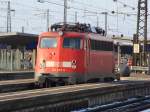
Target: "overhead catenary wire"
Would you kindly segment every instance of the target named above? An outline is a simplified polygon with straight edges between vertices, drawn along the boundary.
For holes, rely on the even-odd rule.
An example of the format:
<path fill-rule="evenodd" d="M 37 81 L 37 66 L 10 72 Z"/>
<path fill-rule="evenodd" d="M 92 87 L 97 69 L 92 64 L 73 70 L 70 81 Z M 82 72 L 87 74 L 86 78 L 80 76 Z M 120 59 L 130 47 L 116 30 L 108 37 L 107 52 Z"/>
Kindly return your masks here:
<path fill-rule="evenodd" d="M 71 8 L 76 10 L 85 11 L 89 13 L 102 14 L 101 12 L 93 11 L 87 9 L 79 8 L 71 6 L 68 8 Z M 134 13 L 122 12 L 118 12 L 118 14 L 123 15 L 131 16 L 132 15 L 136 16 L 138 14 Z M 17 4 L 19 5 L 28 6 L 29 9 L 29 7 L 34 9 L 41 10 L 42 11 L 47 9 L 42 9 L 35 7 L 30 6 L 18 3 Z M 48 3 L 53 4 L 55 5 L 64 7 L 64 5 L 62 4 L 57 3 L 53 2 L 47 1 Z M 116 13 L 117 15 L 117 12 L 108 10 L 110 13 Z M 36 11 L 37 10 L 35 10 L 35 11 Z M 52 11 L 51 10 L 51 12 L 52 12 Z M 55 11 L 54 10 L 54 12 L 55 12 Z"/>
<path fill-rule="evenodd" d="M 80 8 L 72 6 L 67 7 L 70 9 L 73 9 L 81 11 L 86 11 L 90 13 L 101 14 L 103 14 L 101 13 L 105 11 L 102 11 L 102 12 L 87 10 L 89 9 Z M 59 3 L 49 1 L 45 1 L 48 3 L 53 4 L 55 5 L 64 7 L 64 5 Z M 119 15 L 120 14 L 128 14 L 126 13 L 118 12 Z M 112 11 L 108 10 L 108 12 L 113 13 Z M 117 12 L 114 11 L 114 13 L 117 13 Z M 130 15 L 134 15 L 136 14 L 132 14 Z"/>
<path fill-rule="evenodd" d="M 131 8 L 133 10 L 137 9 L 135 7 L 125 3 L 119 0 L 114 0 L 112 1 L 117 2 L 121 4 L 125 7 Z"/>
<path fill-rule="evenodd" d="M 106 8 L 106 10 L 104 7 L 104 9 L 100 7 L 98 7 L 95 5 L 91 5 L 89 3 L 81 1 L 74 0 L 73 3 L 74 4 L 72 4 L 67 8 L 74 9 L 67 12 L 69 13 L 68 15 L 72 17 L 73 17 L 76 15 L 71 13 L 74 12 L 72 13 L 76 12 L 80 13 L 78 15 L 79 20 L 81 20 L 81 17 L 83 20 L 83 16 L 80 14 L 83 14 L 84 11 L 88 12 L 86 13 L 91 13 L 95 15 L 95 17 L 91 17 L 91 19 L 94 18 L 93 21 L 94 22 L 96 15 L 97 13 L 100 17 L 102 11 L 103 13 L 104 11 L 109 12 L 108 15 L 112 17 L 117 17 L 117 12 L 113 11 L 116 13 L 112 14 L 112 11 L 110 9 Z M 26 6 L 24 7 L 19 11 L 21 12 L 23 10 L 28 10 L 29 8 L 33 10 L 29 10 L 34 12 L 31 14 L 30 15 L 30 19 L 32 19 L 32 15 L 33 17 L 37 10 L 37 15 L 39 10 L 40 12 L 41 10 L 41 14 L 43 10 L 44 11 L 48 8 L 42 8 L 38 6 L 40 4 L 37 4 L 37 6 L 33 5 L 35 6 L 32 6 L 28 4 L 21 4 L 23 3 L 16 1 L 19 3 L 13 2 L 12 3 L 16 5 L 18 6 L 16 7 L 21 6 L 19 7 Z M 124 15 L 125 16 L 125 20 L 123 21 L 129 22 L 127 21 L 131 22 L 134 22 L 134 20 L 130 20 L 130 16 L 136 17 L 134 16 L 138 15 L 134 12 L 118 12 L 119 18 L 120 19 L 124 19 Z M 56 5 L 56 3 L 57 3 L 57 5 L 57 6 L 64 7 L 63 3 L 62 2 L 58 3 L 60 2 L 52 2 L 54 1 L 48 0 L 52 3 L 49 4 L 54 5 Z M 51 14 L 52 12 L 54 17 L 55 17 L 57 12 L 58 13 L 60 14 L 64 12 L 60 10 L 57 11 L 50 10 Z M 86 9 L 81 7 L 74 6 L 75 2 L 77 4 L 85 5 L 86 3 Z M 62 16 L 63 15 L 59 15 L 58 20 L 60 20 Z M 18 17 L 21 16 L 21 13 L 19 14 L 18 14 L 16 18 L 20 18 Z M 38 17 L 37 16 L 37 20 L 36 17 L 34 17 L 34 19 L 38 21 Z M 91 9 L 90 6 L 91 6 L 93 8 Z M 44 4 L 47 5 L 48 7 L 48 4 Z M 92 9 L 94 9 L 96 10 L 92 10 Z M 57 10 L 57 8 L 55 9 Z M 88 20 L 87 21 L 88 23 Z"/>

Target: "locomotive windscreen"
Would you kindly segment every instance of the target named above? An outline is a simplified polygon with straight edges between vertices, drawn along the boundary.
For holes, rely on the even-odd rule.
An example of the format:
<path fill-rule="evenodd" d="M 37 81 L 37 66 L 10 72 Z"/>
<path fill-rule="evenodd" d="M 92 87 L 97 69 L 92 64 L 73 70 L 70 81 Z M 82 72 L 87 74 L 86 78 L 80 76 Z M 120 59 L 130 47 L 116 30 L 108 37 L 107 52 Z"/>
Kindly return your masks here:
<path fill-rule="evenodd" d="M 41 37 L 40 47 L 43 48 L 56 48 L 57 46 L 57 40 L 58 39 L 54 38 L 43 37 L 42 39 Z"/>
<path fill-rule="evenodd" d="M 81 39 L 79 38 L 64 38 L 63 43 L 63 47 L 65 48 L 69 48 L 80 49 L 81 47 Z"/>

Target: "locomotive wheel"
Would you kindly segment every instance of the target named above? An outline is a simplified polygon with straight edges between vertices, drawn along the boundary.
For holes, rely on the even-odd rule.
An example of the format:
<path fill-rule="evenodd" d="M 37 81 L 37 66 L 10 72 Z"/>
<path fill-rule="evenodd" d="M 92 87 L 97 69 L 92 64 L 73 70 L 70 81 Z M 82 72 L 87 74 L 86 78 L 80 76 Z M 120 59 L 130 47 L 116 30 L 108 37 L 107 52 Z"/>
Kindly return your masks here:
<path fill-rule="evenodd" d="M 110 77 L 106 78 L 104 78 L 104 82 L 111 82 L 115 80 L 114 78 Z"/>
<path fill-rule="evenodd" d="M 45 80 L 45 83 L 43 84 L 45 88 L 46 88 L 50 87 L 50 83 L 47 77 Z"/>
<path fill-rule="evenodd" d="M 63 81 L 57 83 L 59 84 L 57 85 L 61 86 L 65 86 L 67 84 Z"/>
<path fill-rule="evenodd" d="M 112 81 L 116 81 L 114 82 L 120 81 L 121 74 L 119 72 L 115 72 L 114 75 L 114 79 L 113 77 L 114 80 Z"/>
<path fill-rule="evenodd" d="M 94 78 L 96 79 L 91 79 L 86 82 L 88 83 L 93 83 L 100 82 L 100 79 L 98 78 Z"/>
<path fill-rule="evenodd" d="M 43 84 L 44 89 L 45 88 L 54 87 L 56 86 L 56 82 L 51 80 L 47 78 L 46 78 L 44 83 Z"/>
<path fill-rule="evenodd" d="M 118 81 L 120 81 L 120 75 L 121 77 L 120 73 L 118 73 L 117 72 L 116 77 L 115 79 Z"/>

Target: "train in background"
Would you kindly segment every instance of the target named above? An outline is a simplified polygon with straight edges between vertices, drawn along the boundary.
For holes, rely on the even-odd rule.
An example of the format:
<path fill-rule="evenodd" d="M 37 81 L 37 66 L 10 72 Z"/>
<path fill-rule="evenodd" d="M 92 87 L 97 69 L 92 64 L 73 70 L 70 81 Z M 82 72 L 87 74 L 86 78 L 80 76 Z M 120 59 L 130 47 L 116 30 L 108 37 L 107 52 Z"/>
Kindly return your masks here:
<path fill-rule="evenodd" d="M 120 36 L 122 37 L 114 37 L 112 38 L 114 41 L 115 56 L 116 64 L 115 63 L 116 67 L 116 72 L 118 73 L 123 77 L 129 77 L 131 72 L 131 69 L 130 69 L 133 64 L 133 60 L 132 56 L 133 52 L 133 43 L 131 39 L 124 37 Z"/>
<path fill-rule="evenodd" d="M 56 24 L 52 25 L 51 30 L 50 32 L 45 32 L 41 34 L 40 34 L 38 43 L 37 48 L 37 55 L 35 69 L 35 79 L 38 84 L 43 85 L 49 86 L 53 84 L 62 84 L 60 85 L 69 84 L 73 84 L 90 82 L 97 81 L 112 81 L 116 78 L 115 71 L 115 66 L 114 45 L 113 40 L 109 38 L 105 38 L 104 35 L 105 31 L 95 26 L 94 31 L 89 24 L 81 24 L 77 23 L 75 24 Z"/>

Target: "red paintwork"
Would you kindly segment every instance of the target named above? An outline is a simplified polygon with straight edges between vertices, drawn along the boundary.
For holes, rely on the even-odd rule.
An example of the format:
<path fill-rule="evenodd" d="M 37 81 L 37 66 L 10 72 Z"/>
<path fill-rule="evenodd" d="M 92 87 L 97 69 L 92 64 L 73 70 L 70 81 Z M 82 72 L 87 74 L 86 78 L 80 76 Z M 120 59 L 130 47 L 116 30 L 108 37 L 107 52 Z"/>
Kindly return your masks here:
<path fill-rule="evenodd" d="M 112 53 L 110 52 L 106 52 L 102 51 L 104 52 L 99 52 L 95 51 L 94 53 L 94 51 L 90 53 L 90 60 L 92 60 L 89 67 L 88 68 L 90 73 L 94 73 L 107 74 L 111 74 L 113 72 L 114 68 L 114 58 Z"/>
<path fill-rule="evenodd" d="M 90 43 L 89 39 L 92 38 L 90 34 L 89 35 L 85 33 L 66 32 L 64 35 L 64 37 L 73 37 L 71 38 L 81 37 L 83 40 L 83 48 L 79 50 L 70 49 L 66 48 L 68 49 L 62 47 L 63 39 L 63 37 L 60 37 L 58 33 L 59 32 L 44 32 L 46 33 L 42 33 L 39 37 L 39 41 L 40 43 L 40 39 L 44 36 L 50 37 L 51 36 L 56 37 L 58 41 L 57 48 L 55 48 L 43 49 L 39 48 L 39 42 L 38 44 L 37 51 L 37 55 L 35 71 L 37 73 L 49 73 L 54 72 L 52 73 L 62 72 L 62 70 L 60 69 L 63 69 L 63 72 L 70 73 L 74 73 L 72 72 L 83 74 L 83 75 L 87 73 L 90 74 L 100 73 L 101 74 L 112 74 L 114 69 L 114 53 L 109 51 L 93 51 L 89 50 L 89 47 Z M 47 61 L 58 61 L 56 62 L 69 61 L 76 60 L 77 62 L 77 68 L 75 69 L 69 68 L 60 68 L 62 67 L 56 68 L 52 67 L 50 68 L 40 69 L 40 60 L 41 58 L 46 60 Z M 89 41 L 88 42 L 88 49 L 84 49 L 85 40 Z M 101 40 L 101 38 L 99 36 L 95 34 L 96 35 L 95 39 Z M 55 55 L 51 56 L 51 54 L 53 51 Z"/>

